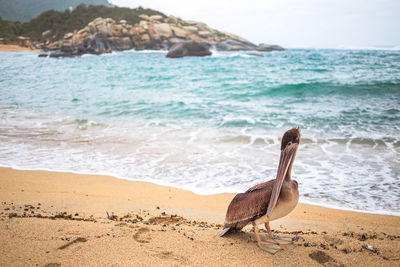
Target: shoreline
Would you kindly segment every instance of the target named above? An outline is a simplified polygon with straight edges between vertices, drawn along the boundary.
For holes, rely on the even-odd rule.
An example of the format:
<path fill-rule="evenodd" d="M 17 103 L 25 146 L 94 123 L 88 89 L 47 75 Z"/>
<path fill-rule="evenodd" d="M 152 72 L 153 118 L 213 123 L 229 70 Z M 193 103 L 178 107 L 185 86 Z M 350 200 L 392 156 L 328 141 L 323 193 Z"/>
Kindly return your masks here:
<path fill-rule="evenodd" d="M 0 169 L 5 168 L 9 168 L 18 171 L 38 171 L 60 173 L 67 173 L 81 175 L 106 176 L 122 180 L 133 182 L 139 182 L 148 183 L 157 186 L 161 186 L 168 187 L 190 192 L 200 196 L 210 196 L 222 194 L 229 194 L 233 196 L 241 192 L 225 192 L 209 193 L 209 194 L 197 192 L 189 188 L 182 187 L 176 186 L 166 183 L 161 183 L 155 180 L 146 181 L 138 179 L 136 180 L 131 178 L 119 176 L 112 173 L 98 173 L 82 172 L 70 170 L 58 170 L 42 168 L 32 169 L 15 166 L 0 165 Z M 343 207 L 339 207 L 335 205 L 325 204 L 321 204 L 310 201 L 303 201 L 299 200 L 299 204 L 301 204 L 318 207 L 342 211 L 353 212 L 365 214 L 378 215 L 391 216 L 400 217 L 400 210 L 398 213 L 394 212 L 380 210 L 376 211 L 360 210 L 351 208 Z"/>
<path fill-rule="evenodd" d="M 13 45 L 9 44 L 5 45 L 6 44 L 0 44 L 0 52 L 41 52 L 42 50 L 34 48 L 35 49 L 32 49 L 28 47 L 22 47 L 18 45 Z"/>
<path fill-rule="evenodd" d="M 294 243 L 283 247 L 277 254 L 271 255 L 258 249 L 251 227 L 245 227 L 242 232 L 221 239 L 216 234 L 221 230 L 227 206 L 235 194 L 199 195 L 180 189 L 143 182 L 129 181 L 108 176 L 38 171 L 24 171 L 0 167 L 0 243 L 1 249 L 0 266 L 44 265 L 49 264 L 99 266 L 139 264 L 143 266 L 157 265 L 170 266 L 184 265 L 197 266 L 247 265 L 258 266 L 272 265 L 277 266 L 290 266 L 294 265 L 309 266 L 358 266 L 361 261 L 366 266 L 392 266 L 400 263 L 400 216 L 378 215 L 324 208 L 300 203 L 294 211 L 284 218 L 271 222 L 271 227 L 277 234 L 294 238 Z M 111 215 L 111 219 L 107 219 L 106 212 Z"/>

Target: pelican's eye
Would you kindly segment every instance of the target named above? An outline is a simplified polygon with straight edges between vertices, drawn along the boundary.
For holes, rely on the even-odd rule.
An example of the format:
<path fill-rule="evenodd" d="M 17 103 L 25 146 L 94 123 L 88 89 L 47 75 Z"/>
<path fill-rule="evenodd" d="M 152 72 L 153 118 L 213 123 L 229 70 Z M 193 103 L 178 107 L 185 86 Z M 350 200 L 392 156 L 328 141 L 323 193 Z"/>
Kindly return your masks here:
<path fill-rule="evenodd" d="M 288 146 L 292 145 L 292 142 L 290 140 L 287 144 Z"/>

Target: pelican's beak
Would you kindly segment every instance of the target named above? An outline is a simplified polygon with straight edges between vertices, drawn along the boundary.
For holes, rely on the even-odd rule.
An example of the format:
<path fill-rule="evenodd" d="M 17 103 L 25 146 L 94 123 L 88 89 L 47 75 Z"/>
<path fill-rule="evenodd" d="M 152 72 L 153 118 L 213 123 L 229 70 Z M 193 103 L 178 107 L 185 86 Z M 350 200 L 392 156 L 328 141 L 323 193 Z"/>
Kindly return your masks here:
<path fill-rule="evenodd" d="M 295 154 L 298 148 L 298 145 L 299 144 L 295 143 L 289 146 L 288 146 L 283 150 L 281 152 L 280 160 L 278 168 L 277 176 L 275 181 L 273 189 L 269 203 L 267 211 L 267 216 L 269 217 L 271 215 L 272 211 L 276 204 L 280 194 L 281 188 L 285 178 L 286 174 L 289 172 L 292 167 L 294 160 Z"/>

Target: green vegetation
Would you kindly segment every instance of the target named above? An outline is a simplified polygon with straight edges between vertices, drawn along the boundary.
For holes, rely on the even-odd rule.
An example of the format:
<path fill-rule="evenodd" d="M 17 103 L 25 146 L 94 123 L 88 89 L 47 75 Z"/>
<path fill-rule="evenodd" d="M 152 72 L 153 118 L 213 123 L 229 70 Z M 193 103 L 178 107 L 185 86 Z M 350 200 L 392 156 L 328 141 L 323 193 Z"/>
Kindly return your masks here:
<path fill-rule="evenodd" d="M 112 5 L 106 0 L 0 0 L 0 15 L 4 20 L 15 21 L 27 22 L 44 12 L 50 10 L 63 11 L 71 7 L 75 8 L 82 3 L 88 5 L 102 5 L 111 7 Z"/>
<path fill-rule="evenodd" d="M 11 22 L 3 20 L 2 19 L 0 16 L 0 37 L 5 38 L 12 40 L 16 40 L 17 38 L 17 36 L 21 35 L 22 31 L 22 24 L 19 22 Z"/>
<path fill-rule="evenodd" d="M 230 37 L 224 33 L 220 32 L 221 31 L 216 31 L 216 35 L 221 38 L 229 39 Z"/>
<path fill-rule="evenodd" d="M 98 17 L 111 18 L 117 21 L 123 19 L 127 21 L 127 23 L 133 25 L 139 23 L 140 20 L 139 15 L 144 14 L 151 16 L 152 15 L 159 15 L 166 17 L 163 13 L 153 10 L 140 7 L 133 9 L 116 7 L 96 6 L 91 5 L 89 6 L 82 4 L 78 6 L 71 12 L 68 9 L 62 12 L 51 10 L 43 13 L 36 18 L 26 23 L 5 21 L 0 19 L 0 37 L 12 38 L 13 39 L 19 35 L 29 37 L 34 41 L 44 41 L 45 39 L 42 35 L 43 32 L 50 30 L 54 40 L 61 39 L 66 33 L 84 28 L 88 23 Z"/>

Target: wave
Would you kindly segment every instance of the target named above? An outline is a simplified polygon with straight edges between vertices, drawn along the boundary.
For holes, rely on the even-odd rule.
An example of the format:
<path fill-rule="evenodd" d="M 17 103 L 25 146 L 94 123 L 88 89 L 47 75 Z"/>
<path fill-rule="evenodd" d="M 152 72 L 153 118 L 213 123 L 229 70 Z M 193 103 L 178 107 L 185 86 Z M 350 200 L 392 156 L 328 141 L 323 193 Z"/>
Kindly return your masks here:
<path fill-rule="evenodd" d="M 302 47 L 290 46 L 286 47 L 287 49 L 294 50 L 303 50 L 307 51 L 318 50 L 316 51 L 323 50 L 353 50 L 366 51 L 370 50 L 375 51 L 379 50 L 386 51 L 399 51 L 400 49 L 400 45 L 364 45 L 366 46 L 360 45 L 340 45 L 338 46 L 334 46 L 330 47 L 328 46 L 322 47 L 324 46 L 318 47 Z"/>
<path fill-rule="evenodd" d="M 280 96 L 297 97 L 312 97 L 317 98 L 321 96 L 325 97 L 332 96 L 348 97 L 349 96 L 365 96 L 366 94 L 370 95 L 379 96 L 386 94 L 400 97 L 400 79 L 399 82 L 378 81 L 365 83 L 343 84 L 339 83 L 321 82 L 298 83 L 294 84 L 284 84 L 266 87 L 254 93 L 250 93 L 244 96 L 253 98 L 264 97 L 276 97 Z M 234 97 L 236 97 L 241 95 L 235 95 Z"/>
<path fill-rule="evenodd" d="M 400 49 L 400 45 L 395 45 L 391 46 L 342 46 L 336 47 L 336 49 L 345 50 L 377 50 L 394 51 L 399 51 Z"/>

